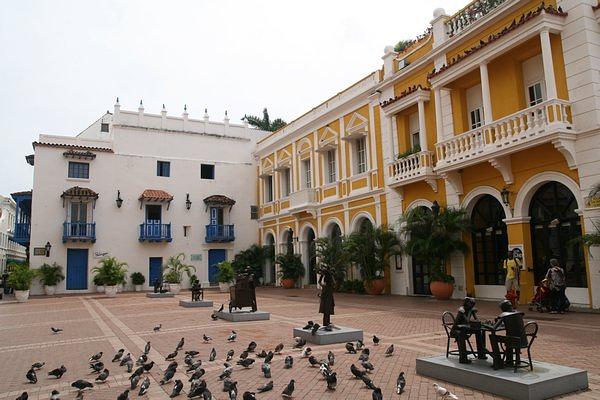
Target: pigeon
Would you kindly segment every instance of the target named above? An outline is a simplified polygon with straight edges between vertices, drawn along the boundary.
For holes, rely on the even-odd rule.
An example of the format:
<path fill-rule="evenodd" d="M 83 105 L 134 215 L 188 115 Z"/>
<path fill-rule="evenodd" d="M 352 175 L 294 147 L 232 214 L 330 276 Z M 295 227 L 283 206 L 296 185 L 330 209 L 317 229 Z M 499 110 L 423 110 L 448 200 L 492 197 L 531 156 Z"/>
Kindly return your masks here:
<path fill-rule="evenodd" d="M 71 386 L 79 390 L 80 391 L 82 391 L 87 388 L 92 388 L 93 386 L 94 385 L 90 382 L 80 379 L 76 381 L 72 383 L 71 382 Z"/>
<path fill-rule="evenodd" d="M 361 361 L 361 364 L 362 366 L 365 370 L 365 372 L 370 373 L 374 370 L 374 366 L 370 362 L 366 361 Z"/>
<path fill-rule="evenodd" d="M 53 376 L 57 378 L 55 379 L 60 379 L 64 375 L 67 370 L 64 365 L 62 365 L 58 368 L 56 368 L 49 372 L 48 371 L 48 376 Z"/>
<path fill-rule="evenodd" d="M 372 393 L 372 400 L 383 400 L 383 397 L 382 392 L 380 388 L 375 388 Z"/>
<path fill-rule="evenodd" d="M 258 355 L 257 353 L 257 357 L 260 358 L 265 358 L 267 355 L 266 351 L 263 349 Z"/>
<path fill-rule="evenodd" d="M 282 396 L 285 398 L 291 398 L 295 388 L 295 380 L 293 379 L 291 379 L 287 386 L 286 386 L 282 392 Z"/>
<path fill-rule="evenodd" d="M 270 379 L 271 377 L 271 369 L 269 364 L 267 363 L 263 363 L 262 367 L 262 371 L 264 375 L 265 378 Z"/>
<path fill-rule="evenodd" d="M 327 356 L 328 364 L 331 366 L 333 366 L 335 362 L 335 357 L 333 352 L 331 351 L 329 351 Z"/>
<path fill-rule="evenodd" d="M 142 383 L 139 391 L 138 396 L 142 396 L 147 393 L 148 390 L 150 385 L 150 380 L 147 376 Z"/>
<path fill-rule="evenodd" d="M 275 347 L 274 352 L 276 354 L 280 354 L 284 347 L 283 343 L 280 343 Z"/>
<path fill-rule="evenodd" d="M 206 344 L 207 343 L 213 340 L 212 337 L 208 336 L 205 334 L 203 334 L 203 340 Z"/>
<path fill-rule="evenodd" d="M 185 341 L 183 337 L 182 337 L 178 343 L 176 347 L 176 349 L 177 351 L 181 350 L 184 346 Z"/>
<path fill-rule="evenodd" d="M 129 389 L 126 389 L 125 391 L 120 394 L 117 398 L 117 400 L 128 400 L 129 398 Z"/>
<path fill-rule="evenodd" d="M 186 370 L 186 373 L 191 372 L 196 370 L 202 365 L 202 361 L 200 360 L 198 360 L 198 361 L 189 366 Z"/>
<path fill-rule="evenodd" d="M 230 342 L 234 342 L 236 340 L 237 334 L 234 330 L 232 330 L 230 335 L 228 336 L 227 341 Z"/>
<path fill-rule="evenodd" d="M 445 388 L 435 383 L 434 382 L 433 386 L 437 396 L 439 396 L 443 399 L 449 399 L 456 400 L 459 398 L 458 397 Z"/>
<path fill-rule="evenodd" d="M 162 324 L 160 324 L 156 325 L 153 329 L 153 330 L 155 333 L 160 331 L 161 327 L 162 329 Z"/>
<path fill-rule="evenodd" d="M 25 392 L 21 392 L 23 393 L 15 399 L 17 400 L 28 400 L 28 394 L 25 390 Z"/>
<path fill-rule="evenodd" d="M 309 347 L 305 347 L 302 351 L 302 357 L 305 358 L 311 355 L 312 349 Z"/>
<path fill-rule="evenodd" d="M 245 368 L 249 368 L 255 361 L 254 359 L 250 358 L 245 358 L 247 359 L 239 360 L 236 365 L 240 365 L 244 367 Z"/>
<path fill-rule="evenodd" d="M 208 388 L 205 388 L 203 392 L 202 393 L 202 399 L 205 400 L 214 400 L 212 394 Z"/>
<path fill-rule="evenodd" d="M 361 355 L 359 357 L 359 361 L 368 361 L 370 354 L 370 352 L 368 348 L 366 348 L 361 351 Z"/>
<path fill-rule="evenodd" d="M 97 361 L 102 357 L 103 353 L 102 351 L 98 353 L 93 355 L 89 358 L 89 362 L 91 363 L 92 362 Z"/>
<path fill-rule="evenodd" d="M 55 389 L 51 392 L 50 400 L 60 400 L 60 392 Z"/>
<path fill-rule="evenodd" d="M 151 361 L 151 362 L 142 366 L 145 372 L 149 372 L 153 367 L 155 365 L 154 361 Z"/>
<path fill-rule="evenodd" d="M 131 377 L 130 384 L 130 389 L 133 390 L 136 388 L 141 378 L 139 375 L 134 375 Z"/>
<path fill-rule="evenodd" d="M 328 374 L 326 378 L 327 385 L 327 389 L 330 390 L 336 390 L 337 384 L 337 376 L 336 372 L 332 372 Z"/>
<path fill-rule="evenodd" d="M 95 381 L 97 382 L 104 383 L 109 376 L 110 375 L 110 371 L 109 370 L 105 368 L 96 378 Z"/>
<path fill-rule="evenodd" d="M 269 391 L 271 391 L 273 388 L 273 382 L 272 380 L 267 383 L 268 384 L 263 385 L 258 388 L 257 387 L 257 392 L 262 393 Z"/>
<path fill-rule="evenodd" d="M 313 335 L 314 336 L 320 327 L 320 325 L 318 324 L 314 324 L 311 329 L 311 335 Z"/>
<path fill-rule="evenodd" d="M 200 380 L 198 383 L 194 383 L 191 387 L 189 392 L 188 393 L 188 398 L 192 398 L 201 396 L 206 389 L 206 383 L 204 380 Z"/>
<path fill-rule="evenodd" d="M 225 363 L 225 367 L 223 371 L 219 376 L 219 380 L 223 380 L 231 377 L 232 371 L 233 373 L 233 368 L 229 363 Z"/>
<path fill-rule="evenodd" d="M 237 388 L 233 389 L 231 389 L 228 394 L 229 396 L 229 400 L 236 400 L 237 398 Z"/>
<path fill-rule="evenodd" d="M 188 356 L 195 357 L 199 355 L 199 351 L 191 350 L 187 351 L 185 351 L 185 354 Z"/>
<path fill-rule="evenodd" d="M 357 350 L 361 350 L 364 346 L 364 342 L 363 341 L 359 339 L 360 340 L 357 340 L 356 348 Z"/>
<path fill-rule="evenodd" d="M 214 321 L 218 320 L 219 318 L 215 312 L 214 311 L 211 315 L 211 319 Z"/>
<path fill-rule="evenodd" d="M 257 346 L 257 343 L 253 341 L 251 341 L 248 346 L 246 350 L 246 351 L 250 353 L 254 352 Z"/>
<path fill-rule="evenodd" d="M 391 345 L 386 349 L 385 354 L 385 356 L 389 356 L 388 357 L 393 355 L 394 350 L 394 346 L 393 344 L 389 344 Z"/>
<path fill-rule="evenodd" d="M 151 343 L 152 342 L 148 341 L 145 346 L 144 350 L 144 354 L 146 354 L 147 355 L 151 349 Z"/>
<path fill-rule="evenodd" d="M 396 393 L 399 394 L 401 394 L 404 390 L 405 384 L 406 386 L 405 373 L 401 371 L 397 379 L 396 389 Z"/>
<path fill-rule="evenodd" d="M 51 327 L 51 331 L 55 334 L 62 332 L 63 330 L 64 329 L 60 328 Z"/>
<path fill-rule="evenodd" d="M 319 363 L 315 356 L 311 355 L 308 359 L 309 364 L 313 367 L 317 366 Z"/>
<path fill-rule="evenodd" d="M 169 397 L 172 398 L 179 396 L 184 386 L 182 381 L 177 379 L 176 381 L 175 379 L 175 384 Z"/>
<path fill-rule="evenodd" d="M 306 344 L 306 340 L 300 337 L 295 337 L 294 339 L 295 341 L 294 348 L 301 348 L 305 346 Z"/>
<path fill-rule="evenodd" d="M 360 378 L 363 382 L 368 388 L 372 390 L 376 390 L 377 388 L 373 383 L 371 379 L 366 375 L 364 375 Z"/>
<path fill-rule="evenodd" d="M 36 370 L 39 370 L 44 367 L 45 363 L 46 362 L 37 362 L 33 364 L 32 363 L 31 368 L 32 368 Z"/>
<path fill-rule="evenodd" d="M 34 369 L 32 368 L 30 368 L 26 374 L 26 377 L 29 382 L 29 383 L 36 384 L 38 380 L 37 379 L 37 375 Z"/>
<path fill-rule="evenodd" d="M 314 324 L 315 323 L 311 320 L 309 320 L 306 325 L 301 329 L 305 330 L 309 330 L 312 329 L 312 328 Z"/>
<path fill-rule="evenodd" d="M 143 366 L 140 366 L 140 367 L 136 369 L 133 373 L 133 375 L 141 376 L 143 374 L 144 370 Z"/>
<path fill-rule="evenodd" d="M 354 354 L 358 353 L 357 352 L 355 348 L 354 343 L 350 342 L 347 342 L 345 346 L 347 353 Z"/>
<path fill-rule="evenodd" d="M 248 351 L 244 350 L 240 355 L 239 359 L 240 357 L 240 359 L 244 359 L 248 357 L 249 353 Z"/>
<path fill-rule="evenodd" d="M 194 362 L 193 357 L 191 355 L 187 354 L 186 355 L 184 358 L 184 363 L 189 366 L 193 364 Z"/>
<path fill-rule="evenodd" d="M 127 368 L 127 372 L 130 373 L 131 373 L 133 366 L 133 361 L 130 359 L 129 359 L 126 364 Z"/>
<path fill-rule="evenodd" d="M 75 400 L 83 400 L 83 391 L 79 390 L 76 395 Z"/>
<path fill-rule="evenodd" d="M 365 372 L 358 369 L 355 365 L 356 364 L 352 364 L 350 368 L 351 372 L 356 378 L 361 379 L 364 374 L 365 376 Z"/>
<path fill-rule="evenodd" d="M 256 400 L 256 398 L 255 393 L 246 391 L 243 395 L 243 400 Z"/>
<path fill-rule="evenodd" d="M 321 362 L 320 367 L 320 371 L 324 378 L 328 378 L 327 377 L 332 371 L 329 365 L 325 362 Z"/>
<path fill-rule="evenodd" d="M 215 348 L 213 347 L 210 353 L 209 357 L 209 361 L 211 362 L 215 360 L 217 355 Z"/>
<path fill-rule="evenodd" d="M 373 335 L 372 339 L 375 346 L 379 345 L 380 339 L 381 338 L 379 338 L 375 335 Z"/>
<path fill-rule="evenodd" d="M 237 388 L 237 382 L 232 381 L 229 379 L 225 379 L 223 383 L 223 392 L 228 392 L 233 388 Z"/>
<path fill-rule="evenodd" d="M 94 363 L 90 363 L 90 369 L 92 369 L 92 373 L 100 373 L 104 368 L 104 363 L 100 361 Z"/>
<path fill-rule="evenodd" d="M 196 370 L 189 379 L 188 381 L 191 382 L 200 379 L 205 373 L 205 369 L 201 368 L 197 370 Z"/>
<path fill-rule="evenodd" d="M 167 358 L 166 356 L 165 361 L 171 361 L 177 357 L 178 353 L 178 351 L 177 350 L 167 355 Z"/>
<path fill-rule="evenodd" d="M 171 370 L 176 371 L 177 367 L 178 367 L 178 363 L 175 361 L 173 361 L 167 366 L 167 370 Z"/>
<path fill-rule="evenodd" d="M 148 359 L 147 355 L 142 353 L 138 359 L 137 358 L 136 365 L 142 365 L 146 363 Z"/>
<path fill-rule="evenodd" d="M 120 362 L 119 365 L 122 366 L 126 365 L 128 361 L 132 360 L 131 359 L 131 355 L 132 354 L 128 353 L 123 357 L 122 357 Z"/>
<path fill-rule="evenodd" d="M 114 356 L 112 360 L 112 362 L 116 362 L 120 361 L 124 353 L 124 349 L 122 348 L 117 351 L 117 352 Z"/>
<path fill-rule="evenodd" d="M 293 358 L 291 355 L 287 355 L 284 361 L 284 368 L 288 369 L 292 368 L 293 364 Z"/>
<path fill-rule="evenodd" d="M 164 374 L 162 379 L 160 380 L 159 384 L 162 385 L 163 385 L 170 381 L 174 376 L 176 370 L 174 369 L 167 369 Z"/>
<path fill-rule="evenodd" d="M 269 364 L 272 360 L 274 356 L 274 353 L 271 351 L 269 351 L 266 356 L 264 360 L 264 364 L 265 363 Z"/>
<path fill-rule="evenodd" d="M 224 304 L 225 303 L 221 304 L 221 306 L 217 312 L 223 312 L 224 308 Z"/>
<path fill-rule="evenodd" d="M 233 349 L 230 349 L 227 353 L 226 357 L 226 361 L 231 361 L 235 353 Z"/>

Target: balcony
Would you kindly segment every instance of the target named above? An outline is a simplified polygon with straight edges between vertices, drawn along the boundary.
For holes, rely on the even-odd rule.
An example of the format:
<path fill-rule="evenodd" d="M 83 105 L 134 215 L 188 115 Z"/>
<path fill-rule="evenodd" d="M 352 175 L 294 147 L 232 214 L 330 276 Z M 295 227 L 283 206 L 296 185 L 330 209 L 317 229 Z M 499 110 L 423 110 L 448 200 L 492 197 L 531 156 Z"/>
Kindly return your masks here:
<path fill-rule="evenodd" d="M 433 152 L 429 151 L 421 151 L 394 161 L 388 164 L 388 175 L 389 173 L 388 185 L 392 187 L 401 186 L 423 180 L 432 185 L 436 185 L 436 175 L 433 171 Z"/>
<path fill-rule="evenodd" d="M 317 199 L 317 190 L 312 188 L 307 188 L 291 193 L 289 197 L 290 199 L 290 212 L 295 213 L 305 211 L 311 213 L 311 214 L 316 213 L 316 208 L 318 204 Z"/>
<path fill-rule="evenodd" d="M 151 242 L 172 242 L 171 224 L 163 224 L 145 223 L 141 223 L 140 228 L 139 241 L 142 242 L 146 241 Z"/>
<path fill-rule="evenodd" d="M 94 243 L 96 240 L 96 223 L 77 223 L 63 222 L 63 243 L 66 243 L 68 241 L 73 241 L 90 242 Z"/>
<path fill-rule="evenodd" d="M 234 225 L 206 225 L 206 230 L 205 243 L 216 243 L 231 242 L 235 240 Z"/>
<path fill-rule="evenodd" d="M 475 0 L 459 11 L 455 14 L 445 23 L 447 35 L 451 37 L 458 34 L 489 13 L 493 11 L 507 0 Z"/>
<path fill-rule="evenodd" d="M 569 166 L 574 166 L 574 139 L 570 118 L 570 102 L 558 99 L 546 101 L 480 127 L 435 144 L 437 160 L 435 171 L 439 173 L 465 167 L 483 161 L 488 160 L 499 169 L 494 160 L 509 154 L 544 143 L 551 142 L 565 157 Z M 506 181 L 507 177 L 503 175 Z"/>
<path fill-rule="evenodd" d="M 15 223 L 14 233 L 12 239 L 13 241 L 25 246 L 29 244 L 30 240 L 30 223 Z"/>

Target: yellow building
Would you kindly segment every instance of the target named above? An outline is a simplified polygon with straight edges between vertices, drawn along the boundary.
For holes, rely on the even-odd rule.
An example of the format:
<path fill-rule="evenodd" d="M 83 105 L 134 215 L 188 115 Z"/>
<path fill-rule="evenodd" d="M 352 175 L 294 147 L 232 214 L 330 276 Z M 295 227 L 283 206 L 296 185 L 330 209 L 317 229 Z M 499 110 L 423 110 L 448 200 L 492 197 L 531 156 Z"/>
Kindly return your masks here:
<path fill-rule="evenodd" d="M 600 215 L 600 209 L 586 198 L 590 188 L 600 181 L 600 92 L 599 88 L 600 28 L 596 1 L 564 1 L 478 0 L 449 17 L 441 8 L 434 11 L 434 19 L 423 35 L 406 43 L 397 53 L 391 45 L 385 48 L 383 67 L 318 106 L 258 143 L 259 171 L 260 241 L 282 253 L 289 246 L 302 255 L 307 271 L 304 284 L 316 284 L 310 243 L 317 237 L 349 234 L 365 223 L 395 225 L 403 213 L 415 207 L 431 207 L 434 201 L 443 206 L 464 208 L 470 216 L 472 233 L 463 238 L 470 244 L 470 252 L 454 256 L 449 268 L 456 281 L 454 296 L 472 295 L 482 298 L 502 298 L 505 292 L 501 265 L 508 248 L 518 247 L 523 253 L 525 269 L 521 276 L 522 302 L 531 299 L 533 288 L 546 272 L 549 258 L 558 258 L 567 271 L 568 296 L 574 304 L 600 306 L 600 262 L 572 240 L 595 228 L 592 221 Z M 411 295 L 428 294 L 428 271 L 405 256 L 386 272 L 389 293 Z M 275 281 L 274 268 L 268 265 L 267 280 Z"/>

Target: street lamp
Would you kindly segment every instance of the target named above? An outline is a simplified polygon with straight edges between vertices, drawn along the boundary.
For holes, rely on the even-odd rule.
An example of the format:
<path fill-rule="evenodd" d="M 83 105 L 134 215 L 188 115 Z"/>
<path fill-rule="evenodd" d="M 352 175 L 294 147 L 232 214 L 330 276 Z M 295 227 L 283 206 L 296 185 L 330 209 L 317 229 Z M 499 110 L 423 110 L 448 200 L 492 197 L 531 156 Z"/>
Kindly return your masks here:
<path fill-rule="evenodd" d="M 52 246 L 51 245 L 48 241 L 45 246 L 46 256 L 47 257 L 51 256 L 50 255 L 50 251 Z"/>
<path fill-rule="evenodd" d="M 118 208 L 121 208 L 123 201 L 123 200 L 120 195 L 120 190 L 118 190 L 118 192 L 116 202 Z"/>
<path fill-rule="evenodd" d="M 434 216 L 438 216 L 440 211 L 440 207 L 437 201 L 438 200 L 435 200 L 432 205 L 431 207 L 432 213 L 433 211 Z"/>
<path fill-rule="evenodd" d="M 187 193 L 186 196 L 186 209 L 189 210 L 190 210 L 192 202 L 190 201 L 189 197 L 189 193 Z"/>
<path fill-rule="evenodd" d="M 509 206 L 510 204 L 509 198 L 510 194 L 509 190 L 505 187 L 504 187 L 501 192 L 501 195 L 502 201 L 505 206 Z"/>

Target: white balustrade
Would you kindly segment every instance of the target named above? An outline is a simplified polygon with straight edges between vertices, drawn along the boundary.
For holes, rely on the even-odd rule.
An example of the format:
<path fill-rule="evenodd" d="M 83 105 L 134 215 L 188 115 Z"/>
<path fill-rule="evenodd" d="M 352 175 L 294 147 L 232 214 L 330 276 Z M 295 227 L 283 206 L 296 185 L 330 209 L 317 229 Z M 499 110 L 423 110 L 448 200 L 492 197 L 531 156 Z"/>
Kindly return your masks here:
<path fill-rule="evenodd" d="M 389 165 L 389 174 L 393 181 L 399 182 L 415 178 L 426 175 L 427 173 L 431 171 L 433 164 L 433 152 L 427 151 L 422 151 L 393 161 Z"/>
<path fill-rule="evenodd" d="M 459 11 L 455 14 L 445 23 L 448 36 L 454 36 L 467 28 L 476 21 L 489 13 L 507 0 L 475 0 Z"/>
<path fill-rule="evenodd" d="M 291 193 L 290 198 L 291 208 L 295 208 L 294 209 L 313 205 L 317 202 L 317 198 L 316 189 L 311 188 L 307 188 Z"/>

